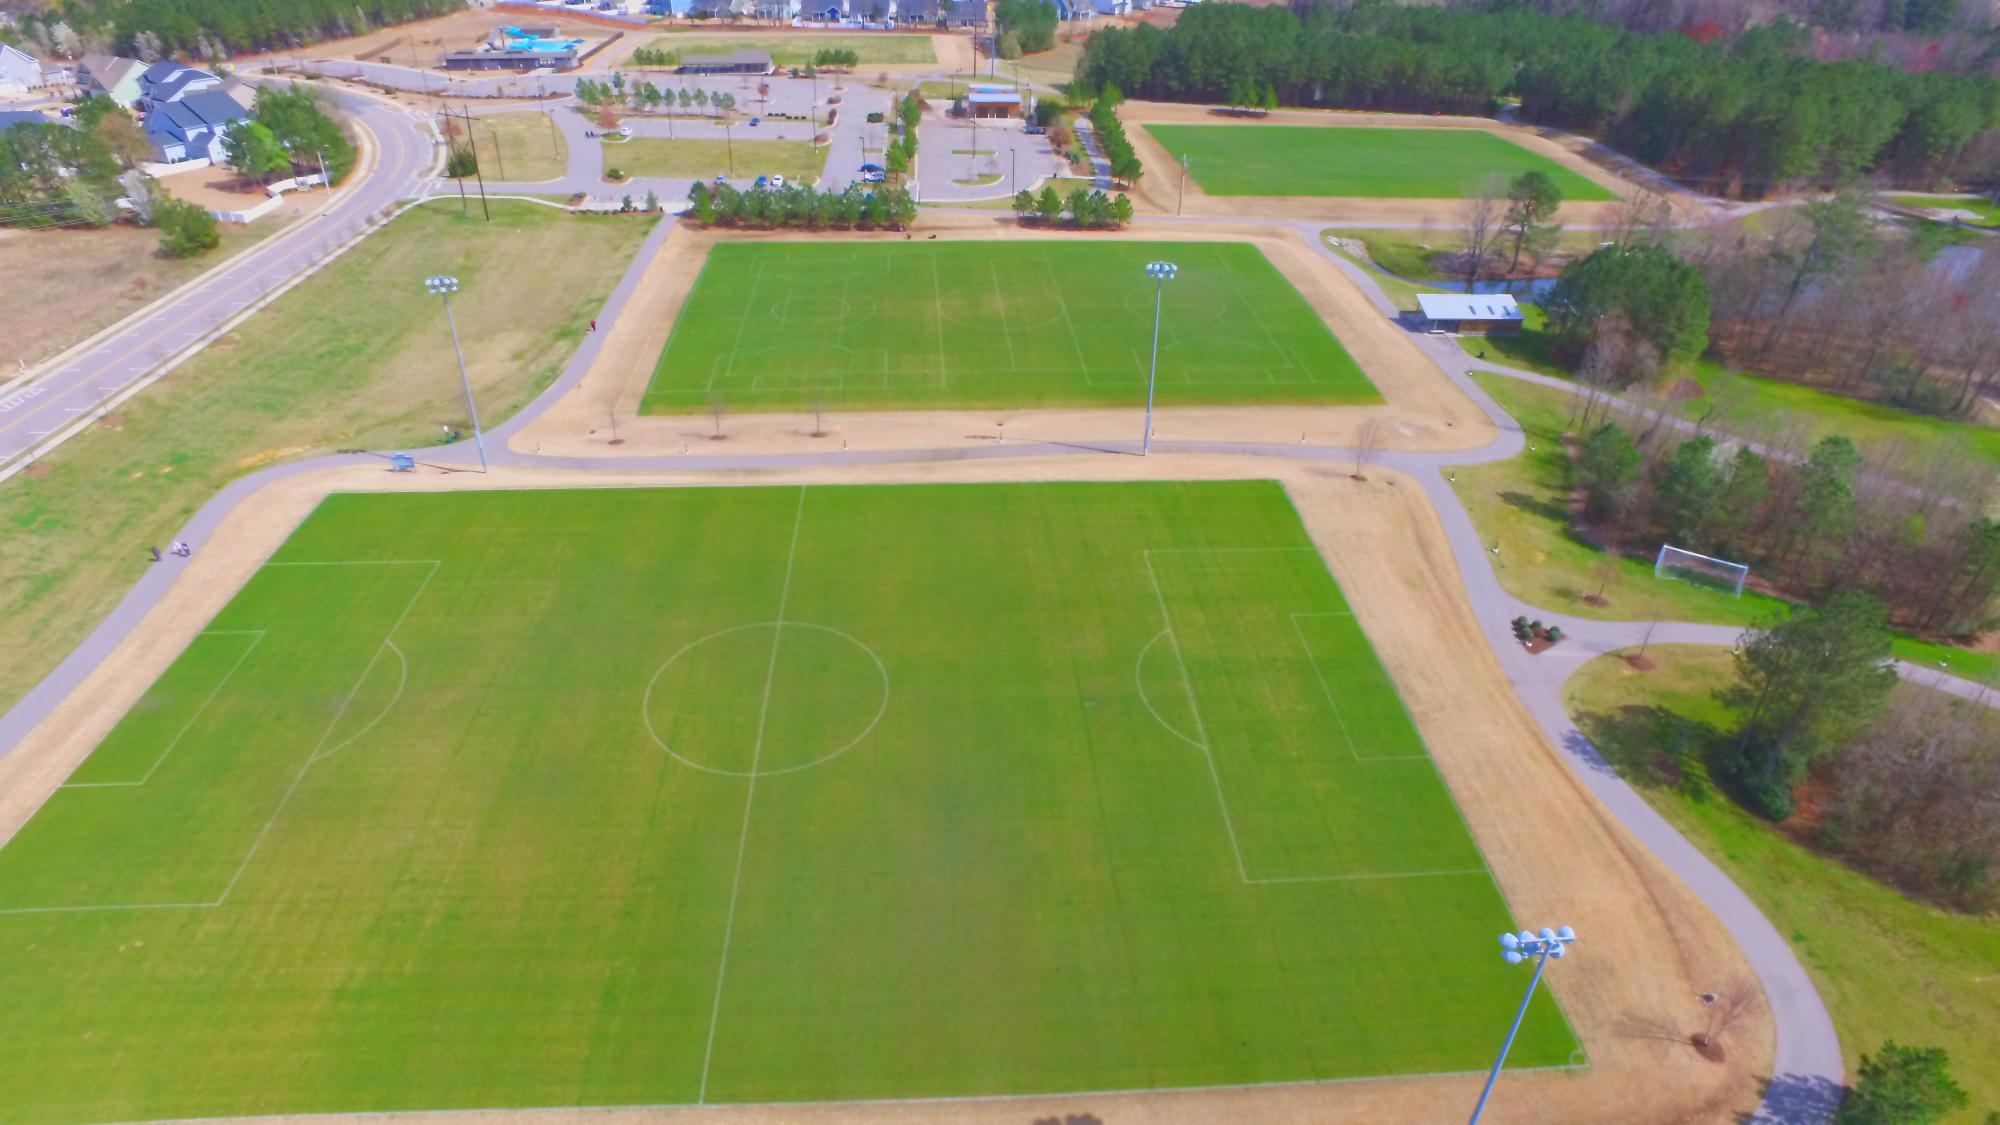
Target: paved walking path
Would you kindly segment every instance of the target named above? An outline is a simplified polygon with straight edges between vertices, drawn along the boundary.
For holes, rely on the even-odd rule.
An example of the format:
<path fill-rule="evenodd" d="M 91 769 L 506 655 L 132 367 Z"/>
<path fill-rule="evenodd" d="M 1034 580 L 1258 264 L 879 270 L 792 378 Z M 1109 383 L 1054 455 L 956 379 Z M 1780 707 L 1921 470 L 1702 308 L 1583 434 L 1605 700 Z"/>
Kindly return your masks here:
<path fill-rule="evenodd" d="M 1471 368 L 1489 369 L 1446 340 L 1417 335 L 1414 342 L 1493 419 L 1501 435 L 1482 449 L 1449 453 L 1381 452 L 1376 463 L 1417 479 L 1432 501 L 1489 644 L 1525 706 L 1590 790 L 1713 909 L 1743 950 L 1771 1006 L 1778 1039 L 1773 1079 L 1755 1121 L 1816 1123 L 1829 1116 L 1841 1093 L 1844 1070 L 1838 1039 L 1813 983 L 1785 940 L 1742 891 L 1610 769 L 1564 711 L 1561 683 L 1589 657 L 1634 643 L 1648 623 L 1584 620 L 1528 605 L 1504 591 L 1471 520 L 1442 470 L 1515 456 L 1526 441 L 1518 425 L 1469 378 Z M 1077 455 L 1074 444 L 990 444 L 900 451 L 580 458 L 545 456 L 508 449 L 507 440 L 577 386 L 603 346 L 604 334 L 588 334 L 557 380 L 525 409 L 489 432 L 488 455 L 499 465 L 592 472 L 672 471 L 679 473 Z M 126 638 L 172 585 L 183 563 L 170 557 L 148 571 L 105 620 L 50 674 L 0 719 L 0 755 L 10 750 Z M 207 541 L 237 504 L 272 481 L 355 462 L 348 454 L 265 468 L 231 483 L 199 510 L 176 537 L 199 545 Z M 1154 443 L 1160 454 L 1228 454 L 1331 461 L 1351 461 L 1353 451 L 1334 447 L 1190 441 Z M 651 233 L 599 316 L 610 323 L 623 311 L 673 226 L 668 220 Z M 1519 613 L 1559 621 L 1571 638 L 1547 655 L 1529 656 L 1512 637 L 1509 623 Z M 1396 310 L 1365 273 L 1324 246 L 1317 223 L 1294 223 L 1297 234 L 1355 280 L 1381 314 L 1394 318 Z M 1652 633 L 1654 643 L 1734 644 L 1738 630 L 1669 622 Z M 1902 664 L 1898 670 L 1987 703 L 1979 686 Z M 476 462 L 464 444 L 424 452 L 425 462 L 467 469 Z M 1135 442 L 1103 442 L 1098 448 L 1111 455 L 1136 453 Z"/>

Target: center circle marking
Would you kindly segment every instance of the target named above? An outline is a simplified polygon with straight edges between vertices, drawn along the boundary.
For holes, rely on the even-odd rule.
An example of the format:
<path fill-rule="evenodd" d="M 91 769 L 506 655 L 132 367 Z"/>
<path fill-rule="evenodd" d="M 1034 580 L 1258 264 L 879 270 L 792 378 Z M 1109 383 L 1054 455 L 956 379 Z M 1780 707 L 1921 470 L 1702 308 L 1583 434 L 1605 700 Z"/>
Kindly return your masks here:
<path fill-rule="evenodd" d="M 682 764 L 707 773 L 743 778 L 780 776 L 824 764 L 844 754 L 870 736 L 886 711 L 890 694 L 889 676 L 885 664 L 872 648 L 846 632 L 829 626 L 797 621 L 748 623 L 720 630 L 692 641 L 667 658 L 649 680 L 642 699 L 642 719 L 651 738 L 662 751 Z M 802 630 L 823 634 L 845 642 L 872 662 L 879 677 L 880 697 L 875 710 L 858 732 L 834 749 L 810 760 L 778 768 L 761 767 L 754 770 L 727 769 L 697 760 L 685 747 L 678 751 L 656 727 L 652 713 L 654 696 L 662 679 L 679 664 L 691 657 L 699 659 L 697 650 L 713 642 L 752 630 Z M 781 701 L 768 701 L 762 706 L 775 706 Z M 774 665 L 764 675 L 775 675 Z"/>

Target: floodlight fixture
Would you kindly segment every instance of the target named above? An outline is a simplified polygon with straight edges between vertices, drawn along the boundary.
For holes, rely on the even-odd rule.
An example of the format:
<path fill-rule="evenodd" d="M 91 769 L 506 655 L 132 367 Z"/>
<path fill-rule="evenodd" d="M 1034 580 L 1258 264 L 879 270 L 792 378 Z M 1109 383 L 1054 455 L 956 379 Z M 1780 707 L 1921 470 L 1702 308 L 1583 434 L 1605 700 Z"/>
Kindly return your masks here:
<path fill-rule="evenodd" d="M 1565 954 L 1567 947 L 1577 939 L 1573 927 L 1565 925 L 1559 928 L 1544 927 L 1537 931 L 1522 930 L 1517 933 L 1502 933 L 1498 938 L 1504 962 L 1516 965 L 1529 958 L 1535 958 L 1535 969 L 1499 1054 L 1490 1072 L 1471 1117 L 1471 1125 L 1477 1125 L 1496 1082 L 1505 1059 L 1512 1046 L 1542 973 L 1550 959 L 1561 959 Z"/>

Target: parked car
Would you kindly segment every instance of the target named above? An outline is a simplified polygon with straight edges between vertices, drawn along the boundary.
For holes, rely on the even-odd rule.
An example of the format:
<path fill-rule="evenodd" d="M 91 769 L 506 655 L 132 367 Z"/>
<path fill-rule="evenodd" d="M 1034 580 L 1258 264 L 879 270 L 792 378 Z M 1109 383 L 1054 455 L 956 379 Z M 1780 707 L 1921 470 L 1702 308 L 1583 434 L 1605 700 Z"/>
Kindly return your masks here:
<path fill-rule="evenodd" d="M 622 126 L 615 130 L 615 135 L 621 138 L 629 138 L 633 135 L 630 127 Z"/>
<path fill-rule="evenodd" d="M 760 124 L 761 118 L 753 116 L 747 124 L 752 127 L 756 127 Z"/>
<path fill-rule="evenodd" d="M 717 185 L 726 185 L 728 181 L 727 175 L 723 174 L 717 174 L 714 178 L 713 183 Z"/>
<path fill-rule="evenodd" d="M 758 175 L 753 184 L 753 188 L 765 188 L 770 186 L 768 177 L 764 175 Z"/>
<path fill-rule="evenodd" d="M 781 175 L 772 175 L 770 178 L 770 186 L 775 189 L 783 189 L 786 185 L 786 179 Z"/>
<path fill-rule="evenodd" d="M 1040 125 L 1030 123 L 1025 126 L 1023 130 L 1024 134 L 1029 135 L 1042 135 L 1046 134 L 1046 128 Z"/>
<path fill-rule="evenodd" d="M 872 183 L 884 182 L 886 178 L 886 170 L 878 164 L 866 163 L 860 167 L 860 177 L 863 182 Z"/>

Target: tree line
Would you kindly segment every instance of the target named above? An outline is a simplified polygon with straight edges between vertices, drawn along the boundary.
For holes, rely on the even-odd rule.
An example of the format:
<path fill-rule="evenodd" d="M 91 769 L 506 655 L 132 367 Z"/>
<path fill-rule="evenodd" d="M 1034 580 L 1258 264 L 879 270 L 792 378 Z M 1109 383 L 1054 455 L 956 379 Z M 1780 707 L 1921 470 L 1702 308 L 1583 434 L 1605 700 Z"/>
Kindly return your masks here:
<path fill-rule="evenodd" d="M 1837 184 L 1864 174 L 1915 187 L 1994 175 L 2000 84 L 1991 77 L 1914 73 L 1867 61 L 1821 63 L 1799 53 L 1807 38 L 1797 25 L 1781 23 L 1702 43 L 1680 33 L 1642 33 L 1516 8 L 1496 12 L 1363 2 L 1344 10 L 1313 6 L 1303 16 L 1287 9 L 1210 2 L 1190 8 L 1165 32 L 1150 25 L 1096 32 L 1087 41 L 1078 79 L 1093 90 L 1112 83 L 1128 93 L 1155 99 L 1228 103 L 1270 87 L 1284 104 L 1412 112 L 1493 113 L 1503 98 L 1519 97 L 1521 118 L 1592 134 L 1661 169 L 1720 194 L 1760 195 L 1787 187 Z"/>
<path fill-rule="evenodd" d="M 907 229 L 917 217 L 917 204 L 904 187 L 878 184 L 872 191 L 852 183 L 839 192 L 792 184 L 780 189 L 756 187 L 742 191 L 726 184 L 710 185 L 697 181 L 689 188 L 690 215 L 702 225 L 768 229 L 780 227 L 811 229 Z"/>
<path fill-rule="evenodd" d="M 1107 85 L 1090 109 L 1089 117 L 1099 144 L 1108 160 L 1113 177 L 1127 184 L 1135 184 L 1143 174 L 1143 166 L 1116 112 L 1116 107 L 1124 100 L 1116 85 Z"/>
<path fill-rule="evenodd" d="M 1002 51 L 1003 57 L 1019 57 L 1022 53 L 1032 54 L 1054 48 L 1058 19 L 1057 7 L 1049 0 L 1000 0 L 995 8 L 995 20 L 1002 40 L 1012 40 L 1002 46 L 1012 50 L 1012 54 Z"/>
<path fill-rule="evenodd" d="M 1135 210 L 1128 196 L 1123 194 L 1109 195 L 1103 191 L 1077 187 L 1064 196 L 1058 193 L 1053 185 L 1045 185 L 1039 194 L 1023 189 L 1013 197 L 1012 208 L 1020 222 L 1052 227 L 1064 226 L 1064 215 L 1068 215 L 1068 225 L 1078 229 L 1116 229 L 1129 225 Z"/>
<path fill-rule="evenodd" d="M 108 38 L 115 49 L 150 62 L 172 54 L 217 62 L 235 53 L 296 47 L 321 40 L 362 34 L 375 28 L 464 10 L 457 0 L 245 0 L 69 0 L 57 10 L 22 15 L 22 29 L 30 35 L 60 37 L 56 26 L 85 45 Z"/>
<path fill-rule="evenodd" d="M 1677 252 L 1706 279 L 1715 307 L 1710 353 L 1733 365 L 1845 395 L 1939 416 L 1966 416 L 2000 388 L 2000 248 L 1975 239 L 1952 253 L 1957 265 L 1946 269 L 1937 258 L 1941 228 L 1929 223 L 1899 229 L 1879 223 L 1867 213 L 1873 199 L 1865 192 L 1847 191 L 1772 216 L 1754 233 L 1739 222 L 1685 236 Z"/>

